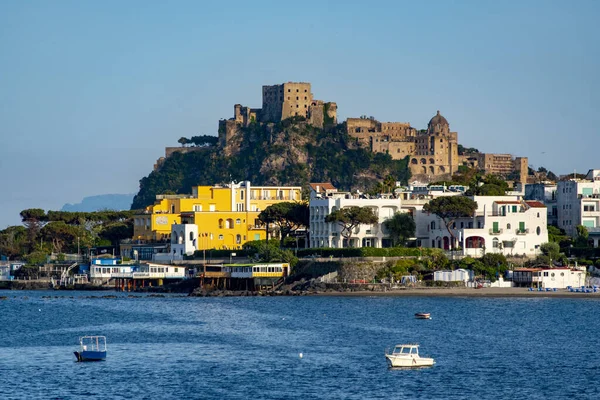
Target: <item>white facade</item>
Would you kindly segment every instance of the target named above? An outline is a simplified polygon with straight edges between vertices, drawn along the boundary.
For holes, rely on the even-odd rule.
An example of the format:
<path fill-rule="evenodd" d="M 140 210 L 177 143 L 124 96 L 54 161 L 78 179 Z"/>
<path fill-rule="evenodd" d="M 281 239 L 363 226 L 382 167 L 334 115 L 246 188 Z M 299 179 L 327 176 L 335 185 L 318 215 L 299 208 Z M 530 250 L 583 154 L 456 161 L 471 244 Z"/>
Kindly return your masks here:
<path fill-rule="evenodd" d="M 322 184 L 311 184 L 311 190 L 309 207 L 310 211 L 310 238 L 309 247 L 313 248 L 326 247 L 340 248 L 345 247 L 384 247 L 388 236 L 382 224 L 385 220 L 390 218 L 396 213 L 401 212 L 401 200 L 392 196 L 385 198 L 367 198 L 349 193 L 339 192 Z M 371 208 L 378 219 L 377 224 L 367 225 L 360 225 L 354 228 L 349 239 L 349 243 L 345 243 L 342 234 L 342 227 L 337 223 L 325 223 L 325 217 L 335 210 L 354 206 Z M 327 190 L 322 191 L 324 185 Z"/>
<path fill-rule="evenodd" d="M 559 289 L 563 289 L 569 287 L 579 287 L 585 285 L 586 274 L 585 269 L 565 267 L 557 268 L 531 268 L 515 269 L 513 273 L 513 282 L 518 286 L 526 286 L 542 288 Z"/>
<path fill-rule="evenodd" d="M 542 203 L 534 201 L 523 201 L 517 196 L 474 196 L 473 200 L 477 202 L 478 207 L 473 217 L 457 219 L 451 229 L 455 239 L 454 243 L 443 221 L 435 215 L 426 213 L 421 209 L 416 211 L 414 215 L 417 226 L 417 236 L 420 246 L 441 248 L 447 250 L 454 248 L 461 248 L 463 255 L 479 257 L 486 253 L 499 253 L 509 256 L 523 255 L 528 256 L 534 256 L 538 254 L 540 245 L 548 241 L 546 208 Z"/>
<path fill-rule="evenodd" d="M 560 181 L 557 186 L 557 219 L 558 227 L 564 229 L 567 234 L 573 237 L 577 235 L 577 226 L 582 225 L 586 227 L 593 237 L 595 247 L 598 247 L 599 241 L 598 235 L 600 232 L 600 170 L 590 170 L 584 180 L 578 179 L 574 179 L 566 181 Z"/>
<path fill-rule="evenodd" d="M 450 270 L 434 271 L 434 281 L 455 282 L 459 281 L 466 282 L 473 281 L 474 277 L 474 273 L 472 270 L 460 269 L 455 270 Z"/>
<path fill-rule="evenodd" d="M 105 264 L 99 264 L 92 263 L 90 266 L 90 281 L 105 280 L 109 280 L 117 275 L 124 274 L 130 274 L 135 270 L 135 265 L 131 265 Z"/>
<path fill-rule="evenodd" d="M 171 230 L 171 251 L 172 255 L 171 259 L 176 260 L 182 260 L 184 255 L 193 255 L 197 249 L 198 237 L 198 226 L 195 224 L 173 224 Z"/>
<path fill-rule="evenodd" d="M 528 184 L 525 185 L 525 193 L 524 200 L 536 200 L 544 203 L 547 208 L 547 219 L 548 225 L 557 225 L 558 208 L 557 207 L 557 184 L 547 182 Z"/>
<path fill-rule="evenodd" d="M 7 263 L 8 264 L 1 264 L 0 267 L 0 281 L 5 280 L 11 280 L 10 267 L 11 266 Z"/>

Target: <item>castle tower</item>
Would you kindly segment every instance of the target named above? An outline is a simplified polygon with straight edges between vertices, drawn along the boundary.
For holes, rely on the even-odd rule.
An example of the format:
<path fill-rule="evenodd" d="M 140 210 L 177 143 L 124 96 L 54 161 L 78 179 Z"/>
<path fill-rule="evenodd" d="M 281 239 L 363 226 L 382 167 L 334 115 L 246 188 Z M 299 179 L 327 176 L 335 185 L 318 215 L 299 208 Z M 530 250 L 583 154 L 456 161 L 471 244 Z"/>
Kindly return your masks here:
<path fill-rule="evenodd" d="M 428 123 L 427 131 L 416 136 L 416 142 L 415 155 L 410 162 L 410 167 L 412 175 L 423 175 L 431 178 L 455 173 L 458 168 L 458 146 L 457 133 L 450 131 L 449 124 L 445 117 L 442 116 L 438 110 L 436 114 Z"/>

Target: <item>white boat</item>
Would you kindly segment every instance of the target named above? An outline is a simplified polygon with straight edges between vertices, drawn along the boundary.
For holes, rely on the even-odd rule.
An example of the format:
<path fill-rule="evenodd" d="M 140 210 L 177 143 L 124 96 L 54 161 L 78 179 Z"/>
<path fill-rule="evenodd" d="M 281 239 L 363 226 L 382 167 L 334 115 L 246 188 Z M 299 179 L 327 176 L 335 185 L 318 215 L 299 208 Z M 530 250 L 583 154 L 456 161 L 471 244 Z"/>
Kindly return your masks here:
<path fill-rule="evenodd" d="M 432 366 L 436 363 L 433 358 L 425 357 L 420 357 L 419 352 L 419 344 L 401 344 L 396 346 L 390 351 L 386 351 L 385 355 L 388 361 L 389 367 L 399 367 L 410 368 L 419 367 Z"/>

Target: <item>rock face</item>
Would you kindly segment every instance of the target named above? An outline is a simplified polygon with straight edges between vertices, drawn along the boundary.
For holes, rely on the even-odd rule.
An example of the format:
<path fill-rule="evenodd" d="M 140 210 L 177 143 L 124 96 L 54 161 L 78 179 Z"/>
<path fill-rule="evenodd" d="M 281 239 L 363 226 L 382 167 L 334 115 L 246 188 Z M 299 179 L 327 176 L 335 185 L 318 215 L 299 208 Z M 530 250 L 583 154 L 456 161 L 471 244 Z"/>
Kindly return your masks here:
<path fill-rule="evenodd" d="M 268 185 L 303 186 L 311 182 L 330 182 L 340 190 L 370 190 L 377 182 L 392 174 L 398 181 L 407 181 L 410 176 L 407 160 L 393 160 L 389 154 L 375 153 L 347 134 L 343 125 L 332 125 L 322 129 L 311 125 L 309 121 L 297 117 L 276 123 L 251 123 L 246 127 L 236 125 L 237 132 L 226 141 L 213 148 L 207 148 L 204 152 L 175 153 L 164 161 L 159 168 L 140 180 L 140 190 L 133 200 L 132 208 L 137 210 L 154 203 L 157 194 L 172 193 L 189 194 L 195 185 L 212 185 L 223 182 L 248 180 L 255 186 Z M 333 113 L 332 106 L 327 111 Z"/>

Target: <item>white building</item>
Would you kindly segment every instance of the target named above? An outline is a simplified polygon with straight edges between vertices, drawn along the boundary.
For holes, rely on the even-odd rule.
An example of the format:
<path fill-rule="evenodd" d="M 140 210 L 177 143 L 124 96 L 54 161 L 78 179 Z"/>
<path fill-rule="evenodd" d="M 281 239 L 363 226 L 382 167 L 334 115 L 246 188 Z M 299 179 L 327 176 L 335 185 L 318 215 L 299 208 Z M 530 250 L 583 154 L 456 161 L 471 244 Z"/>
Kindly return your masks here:
<path fill-rule="evenodd" d="M 557 205 L 557 184 L 549 182 L 540 182 L 542 183 L 528 184 L 525 185 L 525 193 L 524 200 L 536 200 L 545 204 L 547 208 L 547 219 L 548 225 L 557 225 L 558 208 Z"/>
<path fill-rule="evenodd" d="M 523 201 L 517 196 L 474 196 L 473 200 L 479 204 L 474 216 L 455 220 L 452 230 L 454 237 L 454 242 L 443 221 L 435 215 L 424 212 L 422 208 L 414 213 L 417 229 L 418 245 L 425 247 L 434 247 L 450 250 L 458 247 L 462 249 L 462 254 L 479 257 L 487 252 L 504 254 L 508 256 L 517 255 L 533 256 L 539 254 L 540 245 L 548 241 L 546 207 L 539 201 Z"/>
<path fill-rule="evenodd" d="M 543 288 L 552 288 L 563 289 L 569 286 L 574 287 L 579 287 L 586 284 L 585 280 L 586 276 L 585 268 L 558 267 L 554 268 L 546 267 L 541 268 L 527 268 L 515 269 L 512 278 L 515 286 Z"/>
<path fill-rule="evenodd" d="M 198 237 L 198 226 L 195 224 L 173 224 L 171 231 L 171 251 L 175 260 L 182 260 L 184 255 L 193 255 L 197 249 Z"/>
<path fill-rule="evenodd" d="M 560 181 L 557 186 L 557 219 L 558 227 L 564 229 L 567 234 L 573 237 L 577 235 L 577 226 L 582 225 L 588 228 L 594 247 L 598 247 L 600 240 L 600 170 L 590 170 L 584 179 L 573 179 L 566 181 Z"/>
<path fill-rule="evenodd" d="M 466 283 L 467 282 L 473 281 L 474 277 L 474 273 L 472 270 L 460 269 L 455 270 L 443 270 L 434 272 L 434 281 L 455 282 L 461 281 Z"/>
<path fill-rule="evenodd" d="M 390 218 L 396 213 L 401 212 L 401 200 L 391 195 L 374 198 L 369 198 L 369 196 L 352 194 L 347 192 L 339 192 L 329 183 L 310 183 L 311 190 L 309 207 L 310 211 L 310 240 L 309 247 L 313 248 L 324 247 L 333 247 L 337 248 L 348 247 L 389 247 L 391 243 L 387 236 L 382 224 L 385 220 Z M 359 225 L 352 230 L 348 243 L 344 243 L 345 239 L 342 235 L 342 227 L 337 223 L 325 223 L 325 217 L 336 210 L 354 206 L 371 208 L 378 219 L 377 224 L 367 225 Z"/>

